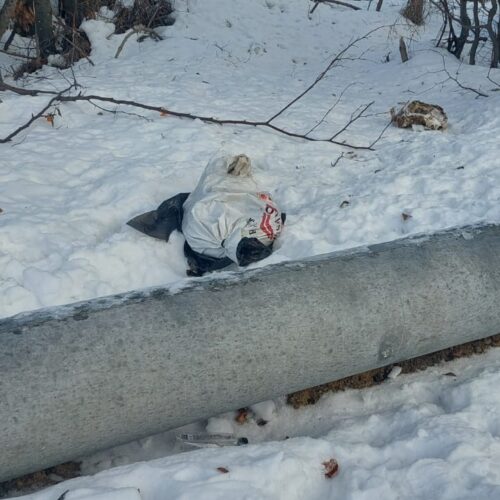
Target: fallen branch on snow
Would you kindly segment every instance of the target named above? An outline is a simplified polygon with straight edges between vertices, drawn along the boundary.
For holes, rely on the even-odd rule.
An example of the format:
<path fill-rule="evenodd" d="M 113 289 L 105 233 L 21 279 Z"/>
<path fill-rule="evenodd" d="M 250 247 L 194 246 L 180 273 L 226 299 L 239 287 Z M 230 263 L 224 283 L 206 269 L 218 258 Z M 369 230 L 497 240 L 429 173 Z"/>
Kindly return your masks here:
<path fill-rule="evenodd" d="M 492 68 L 490 68 L 487 75 L 487 79 L 492 83 L 498 87 L 498 89 L 493 89 L 496 90 L 500 89 L 500 83 L 492 79 L 490 75 L 491 71 Z"/>
<path fill-rule="evenodd" d="M 195 120 L 199 120 L 205 123 L 220 125 L 241 125 L 255 127 L 268 128 L 286 136 L 304 139 L 313 142 L 326 142 L 355 149 L 373 149 L 373 145 L 365 146 L 360 146 L 354 145 L 344 142 L 336 141 L 332 138 L 328 139 L 315 138 L 299 133 L 295 133 L 274 125 L 269 121 L 259 121 L 228 119 L 220 119 L 212 117 L 174 111 L 162 107 L 145 104 L 129 100 L 118 99 L 96 95 L 63 95 L 66 91 L 56 94 L 43 109 L 35 115 L 25 124 L 12 133 L 4 139 L 0 139 L 0 143 L 8 142 L 20 132 L 31 125 L 36 119 L 41 117 L 51 106 L 57 102 L 99 101 L 111 103 L 119 105 L 125 105 L 158 112 L 163 116 L 174 116 L 180 118 Z M 356 119 L 351 119 L 343 129 L 344 132 Z M 20 92 L 21 95 L 26 95 L 26 92 Z M 0 90 L 2 90 L 1 83 Z"/>
<path fill-rule="evenodd" d="M 374 103 L 370 103 L 352 114 L 349 120 L 339 131 L 329 138 L 317 138 L 309 135 L 316 127 L 305 133 L 292 132 L 272 123 L 287 110 L 313 89 L 339 61 L 341 61 L 346 52 L 362 40 L 366 39 L 373 33 L 385 27 L 380 26 L 359 37 L 352 41 L 333 58 L 326 67 L 306 89 L 267 120 L 258 121 L 242 119 L 222 119 L 171 110 L 161 106 L 154 106 L 131 100 L 117 99 L 112 97 L 96 95 L 85 95 L 81 93 L 74 95 L 65 95 L 70 89 L 77 87 L 76 81 L 71 87 L 60 92 L 32 89 L 19 88 L 6 84 L 0 76 L 0 91 L 10 91 L 22 95 L 36 96 L 41 94 L 53 96 L 45 107 L 26 123 L 4 138 L 0 139 L 0 143 L 7 143 L 20 132 L 30 126 L 34 121 L 42 116 L 52 106 L 57 103 L 87 101 L 94 105 L 93 101 L 107 102 L 118 105 L 123 105 L 158 112 L 163 116 L 171 116 L 193 120 L 199 120 L 205 123 L 220 125 L 239 125 L 269 129 L 283 135 L 313 142 L 325 142 L 354 149 L 372 150 L 374 145 L 381 139 L 383 133 L 388 127 L 384 129 L 377 139 L 368 145 L 354 145 L 343 141 L 335 140 L 338 136 L 347 130 L 354 122 L 363 117 L 364 112 Z M 116 54 L 119 55 L 120 48 Z"/>
<path fill-rule="evenodd" d="M 320 3 L 335 4 L 343 6 L 350 8 L 354 10 L 361 10 L 361 8 L 346 2 L 339 0 L 312 0 L 315 4 L 310 13 L 311 14 L 314 12 Z"/>
<path fill-rule="evenodd" d="M 35 114 L 24 124 L 19 127 L 14 131 L 4 138 L 0 139 L 0 143 L 4 143 L 9 142 L 17 135 L 23 130 L 27 129 L 33 122 L 40 118 L 44 116 L 52 106 L 58 102 L 62 102 L 60 100 L 64 93 L 68 92 L 72 87 L 68 87 L 68 88 L 58 93 L 53 97 L 49 101 L 39 112 Z M 1 89 L 1 82 L 0 84 L 0 91 Z"/>
<path fill-rule="evenodd" d="M 143 33 L 143 37 L 149 37 L 156 41 L 160 41 L 164 39 L 153 29 L 140 24 L 141 25 L 134 26 L 129 33 L 125 36 L 117 50 L 114 58 L 118 58 L 125 44 L 128 40 L 133 34 L 138 34 Z"/>
<path fill-rule="evenodd" d="M 446 62 L 445 58 L 443 54 L 436 50 L 431 51 L 440 55 L 442 59 L 443 64 L 443 68 L 441 71 L 447 75 L 447 79 L 444 81 L 450 80 L 456 83 L 458 87 L 463 89 L 475 93 L 479 97 L 489 97 L 488 95 L 474 88 L 463 85 L 458 79 L 458 78 L 451 75 L 446 66 Z M 458 77 L 458 69 L 456 74 Z M 440 82 L 443 83 L 445 82 Z"/>

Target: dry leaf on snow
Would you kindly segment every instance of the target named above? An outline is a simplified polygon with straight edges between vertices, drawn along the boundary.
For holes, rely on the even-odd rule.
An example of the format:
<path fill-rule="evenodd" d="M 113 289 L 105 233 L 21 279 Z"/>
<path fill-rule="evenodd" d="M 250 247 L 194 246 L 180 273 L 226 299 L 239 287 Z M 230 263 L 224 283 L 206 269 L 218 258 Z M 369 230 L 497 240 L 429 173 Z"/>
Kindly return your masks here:
<path fill-rule="evenodd" d="M 337 474 L 339 470 L 339 466 L 338 461 L 332 458 L 330 460 L 323 462 L 324 470 L 325 468 L 325 472 L 324 474 L 326 478 L 332 478 L 337 475 Z"/>

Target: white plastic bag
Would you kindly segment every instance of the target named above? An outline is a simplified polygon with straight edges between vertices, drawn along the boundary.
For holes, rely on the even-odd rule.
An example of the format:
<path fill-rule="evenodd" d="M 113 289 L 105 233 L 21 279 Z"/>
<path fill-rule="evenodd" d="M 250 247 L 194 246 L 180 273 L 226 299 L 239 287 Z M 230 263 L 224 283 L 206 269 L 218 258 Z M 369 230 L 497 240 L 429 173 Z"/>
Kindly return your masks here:
<path fill-rule="evenodd" d="M 283 224 L 281 212 L 268 193 L 260 190 L 252 175 L 250 159 L 245 155 L 230 156 L 224 155 L 213 159 L 207 166 L 196 187 L 184 204 L 184 215 L 182 225 L 182 231 L 190 247 L 197 253 L 216 258 L 228 257 L 234 262 L 238 262 L 238 246 L 243 238 L 255 238 L 266 247 L 271 246 L 281 233 Z"/>

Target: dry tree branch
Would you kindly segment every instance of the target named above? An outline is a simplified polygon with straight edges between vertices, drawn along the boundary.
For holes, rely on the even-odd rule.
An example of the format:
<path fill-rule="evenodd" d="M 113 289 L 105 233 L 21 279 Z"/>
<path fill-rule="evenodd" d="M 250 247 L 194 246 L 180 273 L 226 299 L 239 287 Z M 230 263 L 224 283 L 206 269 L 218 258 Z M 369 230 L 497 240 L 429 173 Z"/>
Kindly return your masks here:
<path fill-rule="evenodd" d="M 351 116 L 350 120 L 337 132 L 330 138 L 330 141 L 334 139 L 344 132 L 347 128 L 363 116 L 366 111 L 374 104 L 374 101 L 371 102 L 364 106 L 360 106 Z"/>
<path fill-rule="evenodd" d="M 156 31 L 148 26 L 147 27 L 141 24 L 140 24 L 133 27 L 129 33 L 125 36 L 117 50 L 114 58 L 118 58 L 126 43 L 131 36 L 135 34 L 143 33 L 156 41 L 159 41 L 163 39 Z M 149 23 L 153 20 L 151 19 Z"/>
<path fill-rule="evenodd" d="M 353 40 L 332 59 L 324 70 L 319 74 L 311 85 L 310 85 L 302 92 L 285 106 L 271 117 L 267 122 L 268 123 L 274 120 L 292 106 L 303 97 L 308 93 L 320 82 L 339 60 L 342 60 L 342 56 L 360 41 L 368 38 L 372 34 L 377 31 L 383 28 L 386 28 L 386 26 L 380 26 L 373 29 L 364 35 Z"/>
<path fill-rule="evenodd" d="M 14 93 L 19 95 L 32 96 L 37 96 L 42 94 L 51 95 L 57 95 L 57 92 L 53 91 L 40 90 L 34 89 L 26 89 L 12 86 L 4 82 L 1 72 L 0 72 L 0 91 L 10 91 Z"/>
<path fill-rule="evenodd" d="M 392 119 L 391 119 L 382 130 L 379 135 L 369 146 L 370 149 L 373 149 L 376 144 L 381 140 L 386 131 L 392 124 Z"/>
<path fill-rule="evenodd" d="M 0 143 L 5 143 L 9 142 L 17 135 L 23 130 L 27 128 L 35 121 L 44 115 L 55 103 L 60 102 L 60 98 L 62 97 L 62 94 L 70 90 L 71 86 L 51 98 L 47 105 L 42 108 L 39 112 L 34 115 L 25 123 L 12 132 L 4 138 L 0 138 Z"/>
<path fill-rule="evenodd" d="M 12 53 L 7 50 L 3 49 L 0 49 L 0 53 L 3 53 L 9 56 L 14 57 L 15 57 L 27 60 L 35 60 L 38 58 L 30 56 L 21 54 Z"/>
<path fill-rule="evenodd" d="M 500 90 L 500 83 L 492 79 L 490 75 L 491 71 L 494 68 L 490 68 L 487 75 L 487 79 L 492 83 L 498 87 L 499 87 Z M 493 89 L 496 90 L 498 89 Z"/>
<path fill-rule="evenodd" d="M 0 139 L 0 143 L 7 142 L 20 132 L 29 126 L 35 119 L 40 117 L 49 107 L 57 102 L 62 102 L 97 101 L 112 103 L 118 105 L 125 105 L 158 112 L 163 116 L 168 115 L 191 120 L 199 120 L 205 123 L 220 125 L 241 125 L 259 128 L 267 128 L 286 136 L 303 139 L 312 142 L 325 142 L 355 149 L 366 150 L 371 150 L 372 146 L 363 146 L 337 141 L 332 138 L 314 138 L 303 134 L 292 132 L 272 124 L 268 121 L 256 121 L 240 119 L 221 119 L 189 113 L 173 111 L 163 107 L 145 104 L 134 101 L 114 98 L 96 95 L 62 95 L 66 90 L 53 97 L 50 102 L 41 113 L 37 114 L 35 118 L 30 120 L 26 126 L 22 126 L 3 140 Z M 356 120 L 351 119 L 348 125 Z M 32 92 L 41 92 L 33 90 Z"/>
<path fill-rule="evenodd" d="M 153 120 L 143 115 L 136 113 L 127 112 L 122 110 L 114 109 L 110 109 L 102 107 L 91 101 L 90 100 L 90 104 L 91 104 L 98 109 L 114 115 L 122 114 L 124 115 L 137 117 L 142 119 L 148 122 L 152 122 Z M 97 114 L 101 114 L 103 113 L 99 113 Z"/>
<path fill-rule="evenodd" d="M 19 128 L 4 139 L 0 139 L 0 143 L 4 143 L 9 141 L 16 135 L 30 125 L 55 103 L 86 101 L 90 102 L 97 101 L 112 103 L 118 105 L 125 105 L 158 112 L 163 116 L 168 115 L 191 120 L 199 120 L 205 123 L 220 125 L 241 125 L 259 128 L 267 128 L 289 137 L 304 139 L 313 142 L 325 142 L 355 149 L 373 149 L 369 146 L 363 146 L 355 145 L 345 142 L 336 141 L 331 138 L 322 139 L 320 138 L 313 138 L 303 134 L 292 132 L 272 124 L 267 121 L 256 121 L 240 119 L 221 119 L 189 113 L 173 111 L 163 107 L 145 104 L 134 101 L 114 98 L 96 95 L 63 95 L 67 90 L 56 94 L 42 111 L 33 117 L 26 124 Z M 22 95 L 37 95 L 42 92 L 35 90 L 27 91 L 23 89 L 18 89 L 18 93 Z"/>
<path fill-rule="evenodd" d="M 457 78 L 452 76 L 446 69 L 444 70 L 450 80 L 454 81 L 460 88 L 470 91 L 474 93 L 479 97 L 490 97 L 486 94 L 478 90 L 471 87 L 465 86 L 459 82 Z"/>
<path fill-rule="evenodd" d="M 313 7 L 312 8 L 309 13 L 309 16 L 311 16 L 317 8 L 319 6 L 320 2 L 315 2 Z M 310 19 L 312 18 L 310 17 L 309 17 Z"/>
<path fill-rule="evenodd" d="M 339 163 L 342 158 L 344 158 L 344 152 L 342 152 L 337 158 L 335 161 L 336 162 L 331 162 L 331 166 L 332 168 L 336 167 L 338 163 Z"/>
<path fill-rule="evenodd" d="M 353 86 L 356 85 L 356 81 L 346 86 L 342 91 L 333 105 L 326 111 L 321 119 L 305 134 L 306 136 L 310 134 L 311 133 L 323 123 L 326 118 L 331 112 L 338 104 L 347 90 Z"/>
<path fill-rule="evenodd" d="M 123 39 L 118 48 L 115 54 L 115 59 L 118 58 L 125 45 L 128 40 L 132 35 L 137 33 L 137 30 L 134 28 L 132 28 Z"/>
<path fill-rule="evenodd" d="M 350 8 L 354 10 L 361 10 L 361 8 L 346 2 L 339 0 L 312 0 L 315 4 L 313 8 L 311 10 L 311 15 L 320 3 L 335 4 L 343 6 Z"/>
<path fill-rule="evenodd" d="M 365 112 L 373 103 L 369 103 L 360 111 L 352 115 L 348 123 L 338 132 L 329 138 L 315 138 L 308 136 L 309 132 L 305 134 L 292 132 L 271 123 L 274 120 L 292 106 L 315 87 L 326 75 L 338 61 L 342 60 L 342 56 L 358 42 L 367 38 L 373 33 L 387 26 L 379 26 L 352 41 L 334 57 L 327 66 L 306 89 L 266 121 L 261 121 L 241 119 L 224 119 L 171 110 L 164 107 L 150 105 L 130 100 L 118 99 L 111 97 L 96 95 L 85 95 L 81 93 L 74 95 L 64 95 L 69 89 L 60 92 L 18 88 L 7 84 L 0 79 L 0 91 L 7 90 L 23 95 L 35 96 L 40 94 L 55 95 L 47 106 L 24 125 L 12 133 L 0 142 L 9 142 L 13 137 L 26 128 L 38 118 L 51 106 L 56 103 L 86 101 L 95 104 L 91 101 L 97 101 L 134 107 L 151 111 L 159 112 L 162 116 L 168 115 L 191 120 L 199 120 L 205 123 L 220 125 L 241 125 L 259 128 L 267 128 L 286 136 L 303 139 L 312 142 L 325 142 L 355 149 L 373 149 L 372 145 L 368 146 L 355 145 L 342 141 L 334 140 L 353 123 L 362 117 Z M 77 85 L 75 81 L 70 88 L 76 88 Z M 329 110 L 323 118 L 329 113 Z"/>
<path fill-rule="evenodd" d="M 463 85 L 458 79 L 458 78 L 451 75 L 446 67 L 446 63 L 445 58 L 441 53 L 435 50 L 431 51 L 434 52 L 440 55 L 442 59 L 443 63 L 443 68 L 441 71 L 445 73 L 448 77 L 447 80 L 451 80 L 457 84 L 462 89 L 470 91 L 474 93 L 479 97 L 490 97 L 486 94 L 474 88 Z M 444 84 L 446 80 L 442 82 Z"/>

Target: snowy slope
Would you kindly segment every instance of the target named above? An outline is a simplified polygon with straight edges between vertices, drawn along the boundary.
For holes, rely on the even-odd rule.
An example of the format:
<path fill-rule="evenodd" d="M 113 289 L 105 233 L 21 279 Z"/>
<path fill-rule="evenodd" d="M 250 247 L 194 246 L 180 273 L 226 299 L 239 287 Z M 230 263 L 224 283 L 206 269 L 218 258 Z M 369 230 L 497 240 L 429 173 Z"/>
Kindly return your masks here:
<path fill-rule="evenodd" d="M 128 40 L 118 59 L 113 58 L 125 35 L 108 36 L 114 28 L 103 19 L 88 21 L 85 26 L 93 43 L 92 66 L 83 59 L 74 68 L 83 92 L 139 101 L 176 110 L 226 118 L 267 119 L 309 85 L 336 54 L 354 39 L 382 25 L 368 38 L 356 44 L 322 82 L 278 119 L 276 124 L 300 133 L 310 130 L 338 99 L 339 103 L 314 132 L 317 137 L 328 137 L 342 128 L 354 111 L 373 101 L 366 118 L 359 120 L 336 139 L 364 146 L 375 140 L 389 121 L 389 108 L 415 98 L 442 105 L 450 118 L 447 132 L 408 131 L 389 127 L 374 151 L 354 150 L 325 143 L 288 138 L 271 131 L 245 127 L 215 126 L 128 108 L 120 110 L 143 115 L 109 114 L 87 103 L 62 104 L 53 128 L 43 119 L 8 144 L 0 145 L 0 318 L 27 310 L 150 286 L 181 282 L 186 279 L 181 235 L 176 235 L 168 245 L 141 235 L 123 224 L 132 216 L 153 208 L 172 194 L 193 189 L 208 159 L 222 149 L 249 154 L 260 165 L 259 181 L 270 190 L 289 216 L 287 229 L 274 255 L 259 265 L 395 239 L 408 234 L 481 221 L 500 222 L 500 165 L 498 142 L 500 94 L 486 78 L 487 68 L 462 66 L 444 51 L 433 51 L 439 24 L 437 16 L 418 32 L 408 27 L 398 15 L 400 4 L 387 2 L 381 13 L 320 6 L 309 19 L 307 0 L 176 0 L 177 23 L 161 30 L 164 42 Z M 0 105 L 0 137 L 4 137 L 47 103 L 47 97 L 25 97 L 3 92 Z M 49 68 L 24 80 L 26 86 L 51 89 L 66 87 L 70 72 Z M 402 65 L 398 52 L 399 35 L 409 38 L 411 61 Z M 487 99 L 461 88 L 443 72 L 443 56 L 449 72 L 462 83 L 490 94 Z M 12 63 L 1 54 L 0 65 Z M 490 75 L 500 81 L 499 70 Z M 412 216 L 403 221 L 402 212 Z"/>
<path fill-rule="evenodd" d="M 463 66 L 445 52 L 433 49 L 440 22 L 436 16 L 418 32 L 407 27 L 397 14 L 402 3 L 386 1 L 381 13 L 320 6 L 309 19 L 307 0 L 176 0 L 177 24 L 160 30 L 165 41 L 136 43 L 132 36 L 117 59 L 113 58 L 125 35 L 107 36 L 114 30 L 104 19 L 88 21 L 85 27 L 93 43 L 92 66 L 81 60 L 73 70 L 84 92 L 140 101 L 181 111 L 226 118 L 267 119 L 308 86 L 337 53 L 357 37 L 383 26 L 351 49 L 323 81 L 279 119 L 278 124 L 295 132 L 308 132 L 338 99 L 338 104 L 314 133 L 325 138 L 342 129 L 353 112 L 373 101 L 369 114 L 337 138 L 359 146 L 372 143 L 389 121 L 389 108 L 415 98 L 443 106 L 450 120 L 447 132 L 413 131 L 388 128 L 373 152 L 290 138 L 269 131 L 243 127 L 218 127 L 129 108 L 119 110 L 143 115 L 111 114 L 85 103 L 61 105 L 53 128 L 42 119 L 10 143 L 0 147 L 0 318 L 27 310 L 150 286 L 183 283 L 186 278 L 181 236 L 175 234 L 168 245 L 144 236 L 123 225 L 130 217 L 155 207 L 168 196 L 192 190 L 208 159 L 222 149 L 250 155 L 257 162 L 259 181 L 270 190 L 288 215 L 287 229 L 274 255 L 259 266 L 479 221 L 500 222 L 499 91 L 486 77 L 488 68 Z M 209 432 L 232 432 L 249 437 L 251 445 L 171 455 L 181 450 L 173 431 L 85 458 L 84 473 L 91 474 L 121 464 L 131 464 L 65 483 L 25 498 L 33 500 L 56 500 L 67 489 L 66 499 L 112 500 L 222 499 L 486 499 L 500 498 L 500 402 L 497 389 L 500 380 L 500 350 L 393 380 L 374 388 L 326 396 L 315 407 L 293 411 L 281 401 L 265 404 L 267 426 L 234 424 L 232 414 L 209 420 Z M 47 103 L 45 97 L 27 98 L 4 92 L 0 97 L 0 137 L 4 137 Z M 31 88 L 64 89 L 72 73 L 48 68 L 22 82 Z M 341 472 L 333 479 L 325 479 L 322 461 L 337 458 Z M 402 35 L 409 39 L 411 61 L 401 64 L 397 46 Z M 487 99 L 461 87 L 443 72 L 443 57 L 450 74 L 462 84 L 489 94 Z M 0 53 L 0 67 L 13 63 Z M 206 430 L 201 422 L 189 430 Z M 490 77 L 500 82 L 498 69 Z"/>
<path fill-rule="evenodd" d="M 496 388 L 500 382 L 500 349 L 496 348 L 482 355 L 445 364 L 411 375 L 401 375 L 378 386 L 362 390 L 352 390 L 323 397 L 316 406 L 295 410 L 281 402 L 262 404 L 255 409 L 270 422 L 261 428 L 255 422 L 241 425 L 234 422 L 232 414 L 209 420 L 207 428 L 210 432 L 233 432 L 239 436 L 248 436 L 251 445 L 200 450 L 115 468 L 90 476 L 67 481 L 44 491 L 23 497 L 24 500 L 55 500 L 65 491 L 70 490 L 64 499 L 115 500 L 232 499 L 369 500 L 380 498 L 387 500 L 470 500 L 491 500 L 500 498 L 500 396 Z M 178 450 L 172 442 L 176 432 L 169 432 L 90 457 L 83 464 L 87 474 L 114 465 L 166 455 Z M 339 473 L 331 479 L 325 478 L 323 463 L 335 457 L 339 464 Z M 217 467 L 224 467 L 229 473 L 218 472 Z"/>

